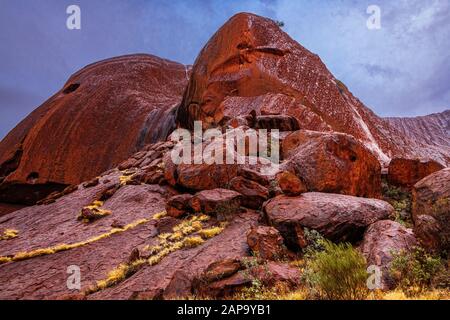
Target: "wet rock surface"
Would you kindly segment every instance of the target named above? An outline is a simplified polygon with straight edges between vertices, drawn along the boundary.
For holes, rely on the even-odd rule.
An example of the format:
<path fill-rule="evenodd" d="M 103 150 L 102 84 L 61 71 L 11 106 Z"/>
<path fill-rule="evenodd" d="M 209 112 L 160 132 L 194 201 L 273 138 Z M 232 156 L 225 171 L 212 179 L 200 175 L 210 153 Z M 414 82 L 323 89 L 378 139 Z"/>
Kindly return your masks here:
<path fill-rule="evenodd" d="M 450 249 L 450 168 L 446 168 L 430 175 L 417 183 L 413 188 L 413 200 L 412 211 L 415 228 L 418 236 L 426 245 L 432 249 L 446 250 Z M 423 215 L 433 217 L 432 219 L 421 217 Z"/>
<path fill-rule="evenodd" d="M 325 237 L 334 241 L 343 241 L 356 242 L 362 239 L 362 237 L 367 227 L 378 220 L 387 219 L 394 211 L 393 207 L 389 204 L 383 201 L 374 199 L 367 199 L 334 194 L 314 193 L 306 193 L 296 197 L 279 196 L 268 201 L 265 205 L 264 210 L 268 223 L 278 229 L 284 237 L 287 246 L 296 249 L 302 246 L 302 240 L 299 236 L 299 228 L 306 228 L 315 230 L 319 232 Z"/>
<path fill-rule="evenodd" d="M 368 228 L 364 236 L 360 249 L 363 254 L 366 258 L 369 265 L 374 265 L 381 268 L 382 274 L 381 285 L 383 289 L 391 289 L 395 287 L 395 282 L 390 273 L 390 268 L 393 258 L 393 253 L 407 252 L 412 249 L 418 244 L 416 239 L 412 230 L 404 227 L 396 222 L 388 220 L 383 220 L 375 223 Z"/>
<path fill-rule="evenodd" d="M 424 178 L 437 171 L 444 169 L 443 165 L 435 161 L 429 161 L 417 159 L 403 159 L 397 158 L 392 160 L 389 166 L 388 176 L 387 177 L 390 184 L 394 185 L 407 187 L 411 187 L 418 182 Z"/>

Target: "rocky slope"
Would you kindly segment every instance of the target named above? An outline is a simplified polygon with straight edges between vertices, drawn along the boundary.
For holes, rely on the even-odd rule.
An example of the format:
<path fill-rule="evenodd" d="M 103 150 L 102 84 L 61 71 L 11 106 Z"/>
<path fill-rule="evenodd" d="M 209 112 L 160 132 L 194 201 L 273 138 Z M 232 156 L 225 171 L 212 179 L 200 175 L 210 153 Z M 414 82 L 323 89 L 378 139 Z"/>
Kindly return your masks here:
<path fill-rule="evenodd" d="M 447 110 L 441 113 L 432 114 L 425 116 L 406 118 L 397 117 L 385 118 L 390 124 L 394 126 L 399 132 L 415 141 L 420 141 L 421 143 L 439 147 L 443 147 L 450 148 L 450 110 Z"/>
<path fill-rule="evenodd" d="M 16 194 L 36 198 L 34 186 L 59 181 L 60 187 L 46 189 L 47 196 L 36 205 L 0 216 L 0 299 L 165 299 L 190 296 L 219 298 L 230 297 L 258 281 L 268 287 L 282 284 L 284 288 L 292 289 L 300 286 L 301 270 L 289 263 L 301 257 L 308 245 L 307 230 L 314 229 L 333 242 L 348 241 L 359 247 L 368 261 L 386 271 L 392 262 L 393 251 L 406 250 L 421 242 L 436 250 L 448 246 L 448 220 L 445 215 L 434 216 L 437 201 L 443 213 L 450 212 L 447 189 L 450 184 L 448 170 L 412 161 L 400 166 L 402 176 L 411 183 L 434 171 L 413 187 L 414 231 L 394 221 L 397 209 L 382 199 L 382 166 L 393 157 L 410 157 L 439 147 L 427 144 L 420 147 L 362 105 L 326 68 L 320 59 L 292 40 L 271 20 L 248 14 L 238 14 L 218 31 L 199 55 L 188 84 L 188 70 L 183 66 L 153 57 L 135 56 L 113 59 L 90 67 L 73 76 L 65 88 L 20 125 L 2 143 L 1 148 L 19 152 L 17 157 L 7 157 L 1 168 L 6 177 L 3 186 L 25 186 L 29 189 L 3 189 L 3 194 L 11 200 Z M 172 156 L 179 146 L 165 137 L 177 126 L 192 129 L 195 120 L 202 120 L 206 127 L 218 126 L 235 130 L 219 133 L 218 139 L 203 141 L 203 148 L 244 161 L 238 164 L 199 163 L 175 163 Z M 235 132 L 261 128 L 282 130 L 280 163 L 277 167 L 259 153 L 236 147 L 247 138 L 225 147 L 220 140 Z M 60 148 L 55 159 L 41 154 L 48 147 L 37 137 L 51 129 L 61 133 L 50 137 Z M 94 115 L 99 115 L 105 126 L 94 126 L 94 132 L 80 132 Z M 81 281 L 79 290 L 68 285 L 73 267 L 80 268 Z M 383 290 L 396 285 L 386 272 L 382 280 Z M 96 84 L 83 95 L 84 74 Z M 40 157 L 47 160 L 31 177 L 29 172 Z M 91 107 L 83 110 L 87 118 L 70 107 L 85 108 L 78 98 Z M 154 72 L 143 72 L 143 58 Z M 445 159 L 445 148 L 432 156 Z M 70 114 L 81 121 L 68 123 Z M 419 174 L 406 173 L 423 166 Z M 15 139 L 24 141 L 14 150 Z M 187 88 L 182 99 L 180 94 L 185 84 Z"/>
<path fill-rule="evenodd" d="M 55 190 L 60 190 L 68 185 L 76 184 L 89 179 L 115 166 L 148 143 L 163 140 L 174 126 L 174 121 L 170 111 L 179 103 L 188 78 L 188 69 L 183 65 L 148 55 L 131 55 L 101 61 L 88 66 L 71 76 L 63 88 L 41 106 L 34 111 L 6 136 L 0 144 L 0 201 L 31 204 Z"/>

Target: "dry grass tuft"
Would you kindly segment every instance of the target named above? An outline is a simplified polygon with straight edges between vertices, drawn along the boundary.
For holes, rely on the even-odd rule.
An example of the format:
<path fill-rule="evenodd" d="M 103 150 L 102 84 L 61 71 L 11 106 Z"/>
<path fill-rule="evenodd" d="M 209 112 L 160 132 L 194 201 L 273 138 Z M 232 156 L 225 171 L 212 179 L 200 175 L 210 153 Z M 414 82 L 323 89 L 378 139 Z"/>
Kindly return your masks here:
<path fill-rule="evenodd" d="M 17 237 L 19 232 L 17 230 L 13 229 L 6 229 L 0 237 L 0 240 L 9 240 Z"/>
<path fill-rule="evenodd" d="M 142 224 L 146 223 L 150 221 L 150 219 L 140 219 L 127 225 L 123 229 L 114 228 L 107 232 L 91 238 L 87 240 L 71 244 L 62 244 L 47 248 L 42 248 L 27 252 L 20 252 L 11 257 L 0 257 L 0 264 L 4 263 L 24 260 L 40 256 L 54 254 L 63 251 L 71 250 L 72 249 L 90 244 L 109 237 L 115 234 L 124 232 L 128 230 L 132 229 Z"/>

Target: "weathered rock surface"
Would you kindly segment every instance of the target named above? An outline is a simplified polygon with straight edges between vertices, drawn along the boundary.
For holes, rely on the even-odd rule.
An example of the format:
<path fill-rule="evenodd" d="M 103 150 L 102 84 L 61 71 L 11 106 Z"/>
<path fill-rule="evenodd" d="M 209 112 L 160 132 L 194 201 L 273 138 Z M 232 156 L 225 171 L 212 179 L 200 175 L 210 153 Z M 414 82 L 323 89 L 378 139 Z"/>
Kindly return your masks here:
<path fill-rule="evenodd" d="M 208 272 L 196 279 L 194 288 L 194 293 L 201 297 L 228 298 L 232 297 L 236 292 L 252 285 L 253 282 L 256 278 L 262 285 L 270 287 L 276 284 L 282 284 L 288 288 L 292 289 L 299 285 L 301 274 L 298 268 L 292 267 L 284 263 L 269 261 L 269 262 L 242 270 L 233 274 L 234 275 L 221 277 L 217 281 L 209 282 L 203 280 L 207 278 Z"/>
<path fill-rule="evenodd" d="M 437 171 L 444 169 L 444 166 L 437 162 L 431 160 L 429 161 L 417 159 L 407 159 L 395 158 L 390 162 L 387 177 L 390 184 L 398 186 L 411 187 L 419 181 L 431 174 Z"/>
<path fill-rule="evenodd" d="M 230 181 L 230 188 L 235 191 L 242 195 L 241 200 L 242 205 L 248 208 L 255 209 L 259 209 L 262 205 L 269 197 L 269 192 L 267 188 L 261 185 L 254 181 L 246 179 L 241 176 L 239 176 Z"/>
<path fill-rule="evenodd" d="M 32 204 L 56 190 L 62 190 L 66 186 L 88 180 L 120 163 L 145 145 L 166 138 L 174 126 L 172 110 L 180 101 L 187 82 L 186 66 L 150 55 L 129 55 L 110 59 L 87 66 L 72 76 L 60 91 L 32 113 L 5 137 L 0 144 L 0 175 L 3 181 L 0 187 L 0 201 Z"/>
<path fill-rule="evenodd" d="M 307 189 L 305 185 L 302 180 L 292 173 L 287 171 L 283 171 L 283 172 L 278 173 L 275 178 L 276 180 L 278 185 L 284 194 L 291 196 L 296 196 L 301 194 L 302 193 L 307 192 Z"/>
<path fill-rule="evenodd" d="M 385 118 L 385 120 L 399 131 L 402 136 L 408 137 L 411 142 L 411 146 L 417 150 L 417 157 L 431 158 L 445 165 L 450 166 L 450 110 L 446 110 L 446 111 L 439 113 L 416 117 L 406 118 L 397 117 Z"/>
<path fill-rule="evenodd" d="M 413 197 L 412 214 L 418 237 L 426 244 L 430 241 L 425 234 L 425 230 L 429 230 L 429 235 L 434 238 L 431 249 L 441 248 L 443 250 L 448 250 L 450 247 L 450 168 L 446 168 L 430 175 L 417 183 L 413 189 Z M 423 215 L 427 215 L 433 217 L 435 221 L 426 227 L 423 224 L 423 218 L 419 217 Z M 436 227 L 440 230 L 439 237 L 436 237 L 437 233 Z M 429 228 L 436 230 L 434 231 L 430 230 Z"/>
<path fill-rule="evenodd" d="M 283 246 L 283 239 L 278 230 L 272 227 L 263 226 L 259 226 L 251 229 L 247 234 L 247 242 L 250 248 L 255 255 L 261 259 L 274 260 L 280 259 L 286 253 Z"/>
<path fill-rule="evenodd" d="M 361 251 L 366 258 L 369 265 L 373 265 L 381 267 L 382 274 L 381 285 L 384 290 L 395 288 L 395 282 L 390 273 L 390 268 L 393 257 L 393 253 L 397 253 L 410 250 L 417 245 L 416 239 L 411 229 L 407 229 L 398 223 L 390 220 L 384 220 L 373 223 L 367 230 L 364 236 L 364 239 L 360 247 Z"/>
<path fill-rule="evenodd" d="M 256 225 L 257 215 L 252 212 L 238 214 L 235 218 L 221 234 L 209 240 L 204 244 L 196 248 L 180 250 L 173 253 L 162 260 L 159 264 L 152 266 L 147 265 L 125 281 L 113 287 L 109 288 L 88 296 L 89 299 L 165 299 L 179 297 L 186 297 L 191 295 L 193 290 L 192 285 L 193 281 L 207 269 L 211 262 L 230 259 L 240 259 L 248 255 L 248 246 L 246 242 L 246 233 L 251 227 Z"/>
<path fill-rule="evenodd" d="M 349 135 L 337 133 L 324 133 L 309 131 L 296 131 L 286 137 L 282 144 L 282 157 L 286 162 L 281 166 L 295 173 L 305 184 L 308 191 L 312 191 L 343 194 L 372 198 L 379 198 L 381 194 L 381 168 L 379 162 L 371 152 L 355 139 Z"/>
<path fill-rule="evenodd" d="M 178 195 L 170 198 L 167 202 L 166 207 L 167 214 L 172 217 L 178 218 L 185 214 L 190 210 L 189 203 L 192 200 L 193 196 L 189 194 L 181 194 L 183 195 Z"/>
<path fill-rule="evenodd" d="M 232 214 L 238 212 L 240 208 L 242 195 L 239 193 L 231 190 L 225 189 L 215 189 L 209 190 L 202 191 L 194 195 L 190 202 L 190 206 L 195 212 L 214 215 L 225 214 Z"/>
<path fill-rule="evenodd" d="M 281 232 L 288 247 L 295 249 L 302 247 L 302 241 L 303 228 L 313 229 L 318 231 L 325 237 L 334 241 L 343 241 L 356 242 L 362 239 L 362 237 L 367 227 L 378 220 L 386 219 L 393 214 L 394 210 L 392 206 L 384 201 L 373 199 L 367 199 L 335 194 L 313 193 L 306 193 L 296 197 L 279 196 L 270 200 L 266 203 L 264 208 L 267 221 Z"/>
<path fill-rule="evenodd" d="M 336 131 L 350 134 L 362 142 L 384 163 L 388 163 L 392 154 L 398 156 L 426 154 L 442 159 L 445 152 L 449 160 L 450 151 L 444 152 L 433 149 L 426 145 L 413 143 L 386 120 L 378 117 L 351 94 L 347 87 L 332 75 L 319 58 L 296 42 L 280 29 L 274 21 L 251 14 L 243 13 L 234 16 L 211 38 L 199 55 L 193 67 L 191 79 L 181 105 L 177 113 L 177 119 L 180 126 L 192 129 L 194 120 L 201 120 L 207 126 L 224 125 L 234 118 L 244 118 L 252 112 L 267 115 L 287 115 L 296 117 L 301 128 L 325 131 Z"/>

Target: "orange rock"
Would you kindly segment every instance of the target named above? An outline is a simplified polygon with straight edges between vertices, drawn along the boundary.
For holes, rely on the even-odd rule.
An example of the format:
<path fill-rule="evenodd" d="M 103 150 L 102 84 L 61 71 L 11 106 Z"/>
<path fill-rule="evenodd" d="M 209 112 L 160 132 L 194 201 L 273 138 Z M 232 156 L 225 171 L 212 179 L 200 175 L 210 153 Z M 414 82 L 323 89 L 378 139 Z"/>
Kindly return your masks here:
<path fill-rule="evenodd" d="M 269 197 L 269 192 L 267 188 L 261 185 L 256 182 L 249 180 L 239 176 L 230 181 L 230 187 L 231 189 L 242 194 L 242 205 L 249 208 L 254 209 L 259 209 L 262 205 Z"/>
<path fill-rule="evenodd" d="M 177 168 L 177 175 L 178 177 L 177 182 L 179 185 L 192 190 L 204 190 L 227 187 L 232 179 L 237 176 L 237 165 L 231 164 L 232 165 L 222 164 L 198 164 L 200 165 L 192 164 L 180 164 Z"/>
<path fill-rule="evenodd" d="M 189 194 L 184 194 L 180 195 L 177 195 L 172 197 L 167 201 L 166 206 L 167 215 L 175 218 L 178 218 L 185 214 L 189 211 L 189 203 L 191 200 L 193 196 Z"/>
<path fill-rule="evenodd" d="M 283 239 L 280 234 L 278 230 L 272 227 L 263 226 L 259 226 L 251 229 L 247 234 L 247 242 L 250 248 L 257 256 L 259 258 L 267 260 L 277 260 L 282 258 L 285 253 L 283 245 Z"/>
<path fill-rule="evenodd" d="M 62 89 L 32 113 L 14 129 L 8 135 L 0 144 L 0 176 L 5 176 L 0 193 L 0 201 L 24 202 L 33 203 L 52 192 L 70 184 L 76 184 L 90 179 L 115 166 L 148 143 L 166 138 L 172 128 L 173 118 L 170 111 L 179 103 L 187 81 L 185 66 L 180 64 L 149 55 L 131 55 L 110 59 L 89 65 L 72 76 Z"/>
<path fill-rule="evenodd" d="M 198 193 L 191 199 L 190 204 L 191 208 L 196 212 L 218 216 L 216 217 L 220 218 L 226 218 L 230 216 L 238 213 L 240 208 L 242 195 L 237 192 L 231 190 L 223 189 L 218 188 L 218 189 L 202 191 Z"/>
<path fill-rule="evenodd" d="M 351 195 L 370 198 L 381 198 L 381 168 L 377 159 L 372 153 L 353 137 L 342 133 L 325 133 L 309 131 L 296 131 L 285 138 L 282 144 L 282 158 L 287 161 L 281 166 L 288 171 L 294 172 L 305 184 L 309 192 L 313 191 Z"/>
<path fill-rule="evenodd" d="M 276 180 L 279 186 L 283 192 L 287 195 L 295 196 L 305 192 L 307 192 L 306 186 L 305 185 L 296 175 L 292 173 L 287 171 L 279 172 L 276 176 Z"/>
<path fill-rule="evenodd" d="M 398 186 L 412 187 L 416 183 L 424 178 L 429 175 L 444 168 L 444 166 L 437 162 L 432 160 L 427 161 L 423 161 L 419 159 L 409 159 L 395 158 L 390 162 L 389 167 L 388 176 L 387 176 L 389 183 Z"/>

